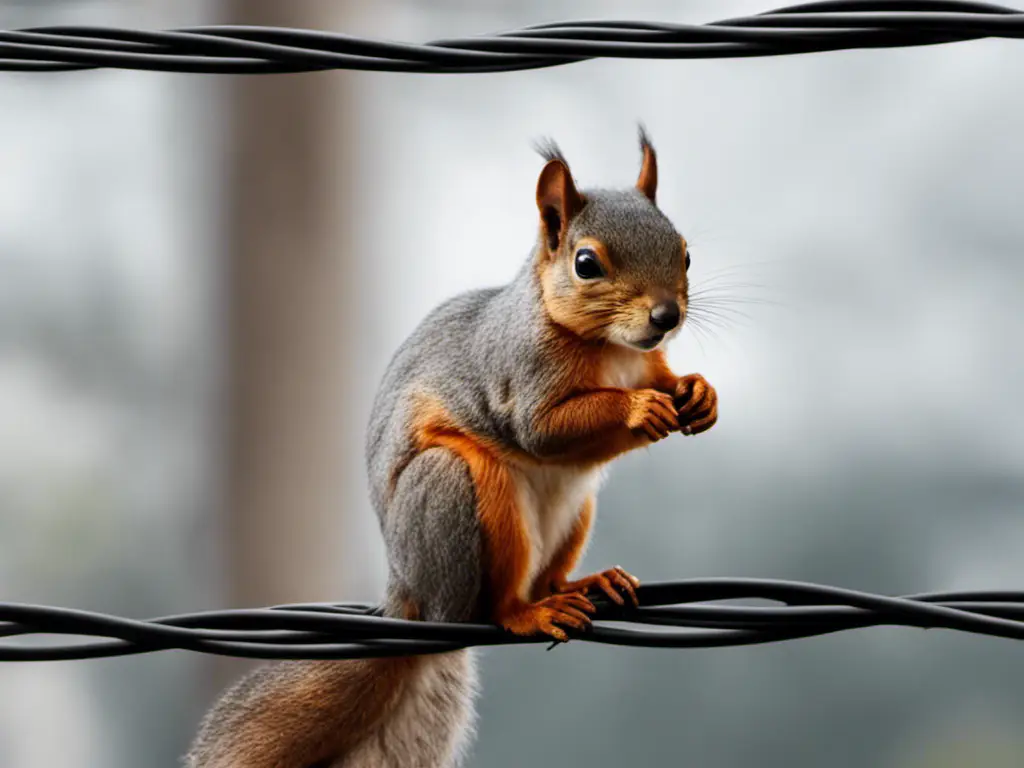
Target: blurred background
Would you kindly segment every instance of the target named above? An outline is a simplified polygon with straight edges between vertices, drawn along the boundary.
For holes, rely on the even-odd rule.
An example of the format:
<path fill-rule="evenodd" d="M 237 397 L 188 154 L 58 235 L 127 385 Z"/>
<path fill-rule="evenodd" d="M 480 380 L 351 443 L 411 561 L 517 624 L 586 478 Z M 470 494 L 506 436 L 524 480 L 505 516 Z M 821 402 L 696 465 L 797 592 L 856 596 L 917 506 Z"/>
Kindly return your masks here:
<path fill-rule="evenodd" d="M 638 168 L 635 121 L 647 123 L 660 155 L 659 202 L 693 246 L 691 281 L 726 302 L 719 328 L 684 332 L 669 354 L 678 372 L 701 371 L 720 391 L 722 420 L 713 432 L 694 440 L 671 440 L 618 461 L 605 487 L 586 571 L 621 563 L 645 580 L 711 576 L 754 576 L 808 580 L 885 593 L 1024 586 L 1024 449 L 1021 177 L 1024 172 L 1024 48 L 1019 42 L 987 41 L 932 48 L 709 62 L 600 61 L 529 73 L 462 76 L 338 73 L 250 78 L 110 72 L 0 76 L 0 599 L 77 607 L 136 617 L 293 601 L 378 599 L 386 567 L 363 476 L 362 436 L 376 384 L 394 350 L 430 308 L 458 291 L 507 282 L 534 243 L 535 137 L 556 137 L 582 186 L 632 184 Z M 1019 648 L 1009 641 L 905 629 L 877 629 L 768 647 L 682 651 L 590 647 L 493 649 L 483 654 L 484 697 L 472 766 L 975 766 L 1024 765 L 1024 677 Z M 247 666 L 175 652 L 134 658 L 0 667 L 0 767 L 9 768 L 175 766 L 215 693 Z M 314 2 L 164 0 L 0 1 L 0 29 L 74 23 L 165 28 L 208 23 L 281 24 L 411 41 L 487 32 L 541 21 L 600 17 L 699 22 L 769 9 L 770 2 Z"/>

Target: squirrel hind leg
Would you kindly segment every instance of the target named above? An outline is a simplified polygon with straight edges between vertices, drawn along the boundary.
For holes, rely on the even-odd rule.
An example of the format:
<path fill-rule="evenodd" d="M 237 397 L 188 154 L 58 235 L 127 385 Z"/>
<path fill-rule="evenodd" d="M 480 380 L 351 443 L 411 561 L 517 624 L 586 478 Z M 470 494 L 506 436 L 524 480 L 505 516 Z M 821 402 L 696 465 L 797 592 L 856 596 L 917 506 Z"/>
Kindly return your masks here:
<path fill-rule="evenodd" d="M 391 616 L 436 621 L 467 621 L 476 618 L 483 579 L 481 533 L 476 508 L 475 492 L 468 464 L 448 448 L 432 447 L 419 454 L 402 470 L 383 516 L 383 531 L 391 573 L 386 611 Z"/>

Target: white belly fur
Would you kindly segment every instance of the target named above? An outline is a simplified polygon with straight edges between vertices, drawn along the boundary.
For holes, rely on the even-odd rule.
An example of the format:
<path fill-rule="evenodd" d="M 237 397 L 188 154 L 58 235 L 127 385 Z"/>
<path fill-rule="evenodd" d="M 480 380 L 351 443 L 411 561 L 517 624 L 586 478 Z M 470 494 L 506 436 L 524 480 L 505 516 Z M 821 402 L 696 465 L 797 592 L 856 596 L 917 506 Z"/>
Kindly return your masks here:
<path fill-rule="evenodd" d="M 614 387 L 631 389 L 639 387 L 647 376 L 649 363 L 644 354 L 630 350 L 616 350 L 606 353 L 600 375 L 600 385 L 607 387 Z"/>
<path fill-rule="evenodd" d="M 596 494 L 604 475 L 602 465 L 575 466 L 569 465 L 532 465 L 521 464 L 513 467 L 512 472 L 516 487 L 516 499 L 528 531 L 531 546 L 528 575 L 523 586 L 524 591 L 528 593 L 536 577 L 550 562 L 571 531 L 587 498 Z M 600 378 L 600 385 L 608 387 L 635 388 L 642 384 L 647 375 L 648 363 L 643 354 L 631 350 L 615 349 L 606 356 Z M 522 594 L 522 599 L 528 599 L 529 594 Z"/>
<path fill-rule="evenodd" d="M 523 586 L 522 599 L 528 599 L 529 590 L 540 571 L 549 564 L 555 554 L 571 532 L 586 499 L 597 492 L 603 473 L 601 466 L 531 465 L 518 465 L 512 471 L 516 487 L 516 500 L 530 540 L 530 552 L 528 576 Z"/>

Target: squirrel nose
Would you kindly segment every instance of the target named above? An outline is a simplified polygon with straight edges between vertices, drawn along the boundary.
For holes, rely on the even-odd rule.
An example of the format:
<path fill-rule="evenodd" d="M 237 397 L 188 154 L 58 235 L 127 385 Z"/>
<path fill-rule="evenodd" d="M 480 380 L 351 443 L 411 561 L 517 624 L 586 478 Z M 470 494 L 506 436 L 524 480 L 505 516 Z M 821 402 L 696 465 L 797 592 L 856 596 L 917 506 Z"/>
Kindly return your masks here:
<path fill-rule="evenodd" d="M 678 304 L 674 301 L 668 301 L 657 304 L 653 307 L 650 313 L 650 323 L 660 331 L 665 332 L 669 331 L 676 327 L 680 321 L 680 309 Z"/>

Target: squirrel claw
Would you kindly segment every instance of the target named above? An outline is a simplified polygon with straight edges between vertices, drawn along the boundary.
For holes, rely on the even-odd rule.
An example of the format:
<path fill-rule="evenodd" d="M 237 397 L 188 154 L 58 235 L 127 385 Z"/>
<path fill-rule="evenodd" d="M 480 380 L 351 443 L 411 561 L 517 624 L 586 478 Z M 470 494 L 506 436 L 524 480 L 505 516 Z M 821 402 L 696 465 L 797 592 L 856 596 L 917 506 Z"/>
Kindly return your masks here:
<path fill-rule="evenodd" d="M 657 442 L 679 428 L 679 422 L 672 396 L 652 389 L 644 389 L 633 392 L 631 409 L 627 419 L 627 426 L 637 434 L 644 433 L 651 442 Z"/>
<path fill-rule="evenodd" d="M 674 399 L 680 426 L 680 432 L 685 435 L 695 435 L 710 429 L 717 420 L 717 393 L 704 377 L 698 374 L 693 374 L 679 378 L 677 383 Z"/>
<path fill-rule="evenodd" d="M 570 639 L 565 628 L 583 631 L 590 626 L 589 613 L 594 613 L 596 609 L 591 601 L 580 591 L 573 591 L 553 595 L 531 604 L 527 604 L 518 612 L 500 622 L 504 628 L 518 635 L 530 635 L 545 634 L 559 642 L 566 642 Z"/>
<path fill-rule="evenodd" d="M 597 589 L 619 606 L 625 606 L 624 594 L 628 597 L 634 606 L 640 606 L 635 589 L 640 586 L 640 581 L 618 565 L 614 568 L 557 586 L 558 592 L 569 591 L 585 592 L 589 590 Z"/>

